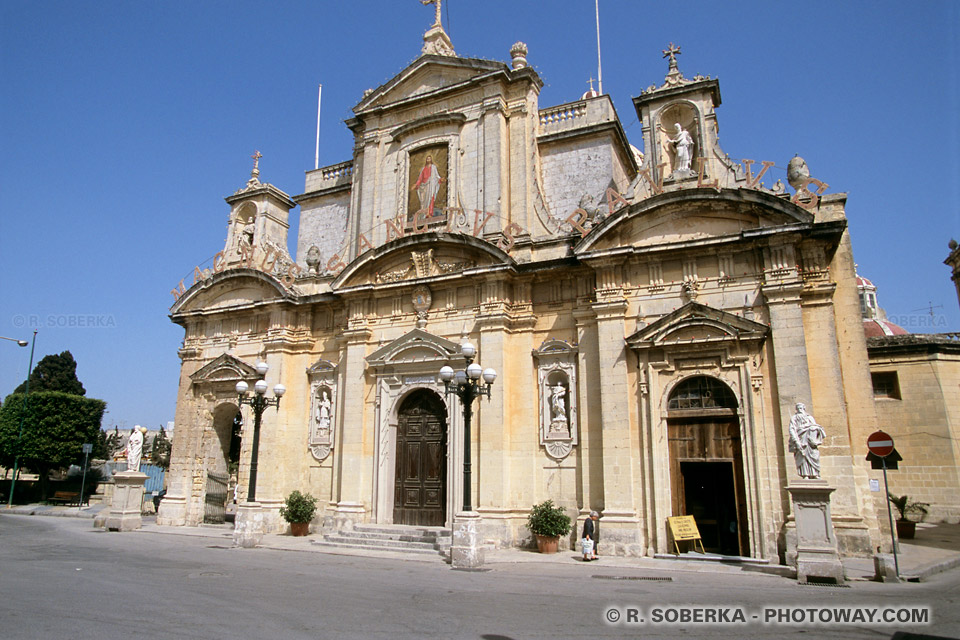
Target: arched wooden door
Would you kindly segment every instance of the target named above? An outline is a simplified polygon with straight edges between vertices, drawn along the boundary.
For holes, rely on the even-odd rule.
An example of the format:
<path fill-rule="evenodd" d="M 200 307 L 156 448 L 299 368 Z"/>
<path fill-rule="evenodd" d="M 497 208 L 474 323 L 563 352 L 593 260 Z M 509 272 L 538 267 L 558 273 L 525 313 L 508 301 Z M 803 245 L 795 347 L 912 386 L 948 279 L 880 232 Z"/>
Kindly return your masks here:
<path fill-rule="evenodd" d="M 746 556 L 749 552 L 746 500 L 739 420 L 737 416 L 737 401 L 731 390 L 720 380 L 705 376 L 696 376 L 683 381 L 672 391 L 668 404 L 668 431 L 673 515 L 691 515 L 695 518 L 705 549 L 723 554 Z"/>
<path fill-rule="evenodd" d="M 421 390 L 411 394 L 403 401 L 399 410 L 396 449 L 396 466 L 393 523 L 427 526 L 441 526 L 445 525 L 447 448 L 446 409 L 441 399 L 433 391 Z"/>

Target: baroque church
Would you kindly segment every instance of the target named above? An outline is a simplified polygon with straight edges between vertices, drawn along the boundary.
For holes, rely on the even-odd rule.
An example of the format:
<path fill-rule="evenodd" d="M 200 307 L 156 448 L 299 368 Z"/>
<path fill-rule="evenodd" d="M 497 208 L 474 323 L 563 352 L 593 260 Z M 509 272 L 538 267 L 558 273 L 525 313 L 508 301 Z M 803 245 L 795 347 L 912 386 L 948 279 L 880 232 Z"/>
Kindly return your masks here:
<path fill-rule="evenodd" d="M 693 514 L 707 551 L 778 561 L 787 553 L 794 520 L 788 486 L 801 480 L 788 443 L 791 418 L 801 402 L 826 434 L 819 446 L 819 477 L 834 489 L 829 511 L 841 555 L 866 555 L 886 544 L 883 495 L 870 491 L 865 439 L 878 425 L 843 193 L 831 193 L 799 157 L 790 160 L 786 180 L 767 185 L 774 162 L 732 159 L 718 145 L 719 80 L 680 72 L 674 45 L 664 52 L 666 76 L 632 98 L 643 136 L 633 147 L 608 95 L 591 92 L 570 103 L 544 107 L 538 101 L 543 82 L 518 41 L 505 62 L 459 57 L 438 19 L 425 33 L 422 54 L 383 85 L 364 94 L 346 123 L 355 139 L 353 158 L 307 172 L 303 193 L 291 196 L 261 179 L 258 161 L 247 184 L 229 197 L 228 241 L 208 269 L 197 269 L 193 286 L 175 288 L 171 319 L 184 328 L 174 447 L 159 524 L 196 526 L 217 496 L 210 479 L 233 476 L 239 497 L 256 498 L 267 532 L 286 529 L 278 509 L 294 489 L 321 499 L 312 531 L 328 534 L 367 524 L 450 527 L 470 498 L 481 545 L 500 548 L 530 545 L 527 517 L 532 505 L 549 499 L 579 520 L 599 510 L 606 554 L 640 556 L 668 552 L 672 545 L 667 517 Z M 476 363 L 497 373 L 466 415 L 459 396 L 447 393 L 440 368 L 465 369 L 464 343 L 471 344 Z M 237 382 L 257 383 L 259 362 L 268 365 L 265 382 L 287 392 L 256 421 L 253 410 L 238 401 Z M 295 258 L 287 252 L 289 216 L 300 206 Z"/>

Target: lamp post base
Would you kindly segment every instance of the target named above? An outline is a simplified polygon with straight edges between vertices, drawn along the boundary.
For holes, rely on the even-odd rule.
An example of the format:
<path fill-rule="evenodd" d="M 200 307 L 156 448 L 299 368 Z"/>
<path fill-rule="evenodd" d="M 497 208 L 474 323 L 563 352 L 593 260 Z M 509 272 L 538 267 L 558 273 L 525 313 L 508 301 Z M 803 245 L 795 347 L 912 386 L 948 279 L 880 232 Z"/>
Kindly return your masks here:
<path fill-rule="evenodd" d="M 234 544 L 239 547 L 246 548 L 252 548 L 258 546 L 262 540 L 265 531 L 263 510 L 260 502 L 244 502 L 239 505 L 235 519 Z"/>
<path fill-rule="evenodd" d="M 459 512 L 455 515 L 453 523 L 453 539 L 451 549 L 451 566 L 455 569 L 473 569 L 482 566 L 485 560 L 485 552 L 479 535 L 480 513 L 473 511 L 468 512 Z"/>

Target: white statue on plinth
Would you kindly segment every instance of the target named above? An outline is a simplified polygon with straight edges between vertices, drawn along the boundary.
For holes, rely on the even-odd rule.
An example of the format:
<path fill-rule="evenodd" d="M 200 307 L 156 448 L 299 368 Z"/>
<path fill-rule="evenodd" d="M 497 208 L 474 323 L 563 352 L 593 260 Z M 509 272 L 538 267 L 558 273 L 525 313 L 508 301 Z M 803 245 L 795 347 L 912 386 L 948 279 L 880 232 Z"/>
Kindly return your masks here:
<path fill-rule="evenodd" d="M 126 448 L 127 466 L 127 471 L 139 471 L 141 461 L 143 444 L 144 440 L 143 433 L 147 430 L 136 424 L 128 440 Z"/>
<path fill-rule="evenodd" d="M 815 479 L 820 477 L 820 454 L 818 448 L 825 438 L 825 432 L 821 426 L 817 424 L 812 415 L 806 413 L 804 403 L 796 403 L 796 412 L 790 421 L 788 450 L 794 454 L 798 473 L 802 478 L 810 478 Z"/>

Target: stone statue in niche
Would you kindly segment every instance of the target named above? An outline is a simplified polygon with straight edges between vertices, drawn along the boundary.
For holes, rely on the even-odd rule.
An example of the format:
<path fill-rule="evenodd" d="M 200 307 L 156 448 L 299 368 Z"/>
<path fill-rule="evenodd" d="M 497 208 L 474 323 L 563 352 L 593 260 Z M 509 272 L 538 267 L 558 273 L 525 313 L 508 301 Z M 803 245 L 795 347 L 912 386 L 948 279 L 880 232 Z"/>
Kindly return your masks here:
<path fill-rule="evenodd" d="M 692 173 L 691 166 L 693 147 L 694 142 L 692 136 L 678 123 L 674 123 L 674 137 L 668 139 L 675 151 L 675 160 L 671 177 L 684 177 L 688 174 Z"/>
<path fill-rule="evenodd" d="M 796 412 L 790 421 L 788 450 L 794 454 L 798 474 L 803 478 L 816 479 L 820 477 L 820 458 L 819 447 L 825 437 L 825 431 L 815 420 L 812 415 L 806 413 L 804 403 L 796 403 Z"/>
<path fill-rule="evenodd" d="M 566 407 L 566 389 L 559 381 L 550 387 L 550 402 L 551 418 L 549 430 L 549 435 L 561 435 L 565 437 L 569 436 L 569 420 Z"/>
<path fill-rule="evenodd" d="M 329 438 L 332 416 L 332 403 L 327 390 L 323 389 L 318 400 L 315 418 L 316 422 L 317 438 L 324 440 Z"/>

